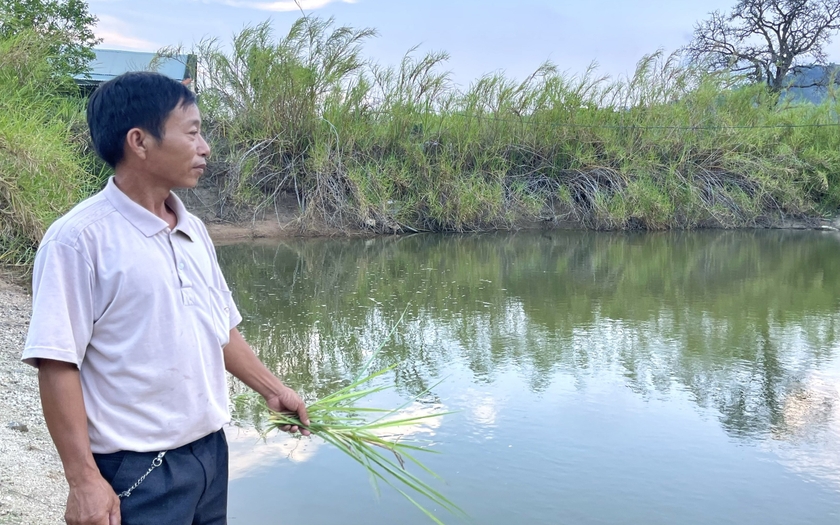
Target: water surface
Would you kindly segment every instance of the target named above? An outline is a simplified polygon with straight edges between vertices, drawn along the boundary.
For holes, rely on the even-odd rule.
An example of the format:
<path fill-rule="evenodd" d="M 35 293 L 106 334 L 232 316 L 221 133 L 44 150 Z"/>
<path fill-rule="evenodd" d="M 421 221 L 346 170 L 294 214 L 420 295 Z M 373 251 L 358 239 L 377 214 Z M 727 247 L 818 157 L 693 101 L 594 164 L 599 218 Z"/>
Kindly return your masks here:
<path fill-rule="evenodd" d="M 396 387 L 372 402 L 392 408 L 431 388 L 414 407 L 457 411 L 414 437 L 430 440 L 439 454 L 420 457 L 446 481 L 432 484 L 469 513 L 469 521 L 436 512 L 445 523 L 506 524 L 840 524 L 840 323 L 840 238 L 828 233 L 772 231 L 639 234 L 552 231 L 478 235 L 424 235 L 356 240 L 321 239 L 219 247 L 219 259 L 245 320 L 240 328 L 264 361 L 305 397 L 314 399 L 344 385 L 384 340 L 375 368 L 399 364 L 383 381 Z M 236 413 L 242 427 L 230 431 L 232 458 L 230 522 L 253 525 L 288 523 L 368 525 L 432 523 L 387 486 L 377 498 L 362 467 L 319 440 L 274 436 L 262 443 L 257 436 L 258 416 L 242 410 Z M 386 337 L 402 316 L 394 337 Z"/>

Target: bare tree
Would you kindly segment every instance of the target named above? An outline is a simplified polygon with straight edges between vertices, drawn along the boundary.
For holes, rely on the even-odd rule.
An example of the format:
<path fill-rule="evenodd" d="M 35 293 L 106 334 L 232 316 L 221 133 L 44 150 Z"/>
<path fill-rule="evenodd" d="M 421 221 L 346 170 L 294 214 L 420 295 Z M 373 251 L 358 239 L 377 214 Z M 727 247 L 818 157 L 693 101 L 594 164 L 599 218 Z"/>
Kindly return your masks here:
<path fill-rule="evenodd" d="M 705 61 L 715 70 L 725 69 L 744 74 L 755 82 L 765 82 L 770 89 L 777 92 L 783 88 L 785 76 L 808 58 L 815 63 L 825 63 L 825 48 L 834 32 L 840 29 L 840 0 L 740 0 L 728 15 L 717 11 L 710 14 L 710 18 L 695 25 L 694 39 L 686 48 L 689 57 L 695 61 Z"/>

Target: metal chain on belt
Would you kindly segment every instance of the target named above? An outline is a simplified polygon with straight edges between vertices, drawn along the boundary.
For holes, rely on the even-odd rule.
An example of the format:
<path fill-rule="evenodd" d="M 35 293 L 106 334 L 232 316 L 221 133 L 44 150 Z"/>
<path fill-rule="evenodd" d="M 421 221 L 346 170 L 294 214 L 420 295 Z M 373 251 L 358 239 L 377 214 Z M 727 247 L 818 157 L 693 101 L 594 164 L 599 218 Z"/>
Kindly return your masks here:
<path fill-rule="evenodd" d="M 161 451 L 158 455 L 152 462 L 150 467 L 147 472 L 140 477 L 130 488 L 120 493 L 118 496 L 120 499 L 127 498 L 131 495 L 131 492 L 137 488 L 146 478 L 154 469 L 162 465 L 162 460 L 166 452 L 167 451 Z"/>

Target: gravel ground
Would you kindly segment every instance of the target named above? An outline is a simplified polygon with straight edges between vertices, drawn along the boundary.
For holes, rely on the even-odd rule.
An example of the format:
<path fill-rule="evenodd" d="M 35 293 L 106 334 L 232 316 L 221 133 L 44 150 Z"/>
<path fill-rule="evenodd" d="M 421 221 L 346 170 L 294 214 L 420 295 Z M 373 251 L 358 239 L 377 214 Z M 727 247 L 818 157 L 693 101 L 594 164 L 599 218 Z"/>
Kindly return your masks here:
<path fill-rule="evenodd" d="M 63 515 L 67 494 L 67 488 L 61 463 L 47 430 L 42 413 L 39 395 L 36 370 L 20 361 L 26 335 L 31 309 L 29 294 L 20 287 L 4 282 L 0 277 L 0 525 L 51 525 L 64 523 Z"/>

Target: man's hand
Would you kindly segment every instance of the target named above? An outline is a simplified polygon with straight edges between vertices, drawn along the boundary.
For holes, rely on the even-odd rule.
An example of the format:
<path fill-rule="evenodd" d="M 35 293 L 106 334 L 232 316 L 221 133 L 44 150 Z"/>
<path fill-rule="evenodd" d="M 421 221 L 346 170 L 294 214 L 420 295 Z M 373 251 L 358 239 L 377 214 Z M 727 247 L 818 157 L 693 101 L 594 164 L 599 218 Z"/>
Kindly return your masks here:
<path fill-rule="evenodd" d="M 287 413 L 296 415 L 304 426 L 309 426 L 310 423 L 304 402 L 295 391 L 283 385 L 279 392 L 265 397 L 268 408 L 274 411 Z M 296 425 L 285 425 L 281 430 L 293 433 L 300 431 L 305 436 L 310 435 L 310 431 L 305 428 L 300 428 Z"/>
<path fill-rule="evenodd" d="M 63 464 L 66 478 L 70 487 L 65 516 L 66 522 L 71 525 L 120 525 L 120 500 L 111 487 L 102 477 L 92 455 L 88 436 L 87 419 L 79 372 L 75 364 L 41 358 L 39 365 L 39 384 L 43 411 L 47 426 Z"/>
<path fill-rule="evenodd" d="M 120 500 L 110 485 L 98 474 L 87 481 L 71 485 L 66 506 L 65 520 L 68 525 L 120 525 L 121 521 L 120 510 Z"/>
<path fill-rule="evenodd" d="M 295 415 L 305 427 L 310 424 L 305 405 L 296 392 L 286 386 L 259 360 L 241 334 L 237 329 L 233 328 L 230 332 L 230 341 L 224 348 L 224 357 L 226 369 L 233 375 L 264 397 L 269 408 L 277 412 L 282 412 Z M 304 435 L 310 435 L 309 429 L 300 428 L 296 425 L 288 425 L 280 429 L 293 433 L 299 431 Z"/>

